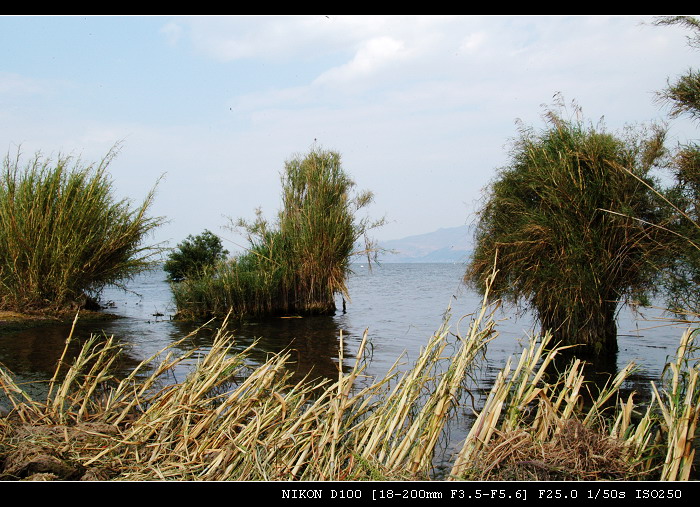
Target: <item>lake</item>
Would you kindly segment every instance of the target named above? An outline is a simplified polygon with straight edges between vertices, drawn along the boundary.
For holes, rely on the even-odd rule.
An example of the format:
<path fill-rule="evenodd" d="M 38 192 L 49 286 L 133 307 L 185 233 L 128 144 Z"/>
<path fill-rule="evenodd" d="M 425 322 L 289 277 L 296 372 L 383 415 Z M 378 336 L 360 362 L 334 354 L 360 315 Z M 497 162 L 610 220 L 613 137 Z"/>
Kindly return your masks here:
<path fill-rule="evenodd" d="M 381 378 L 400 356 L 409 367 L 433 332 L 439 328 L 446 310 L 450 309 L 453 332 L 467 329 L 469 318 L 460 323 L 460 318 L 480 311 L 481 297 L 460 283 L 465 266 L 461 264 L 385 263 L 370 270 L 364 265 L 356 264 L 348 282 L 351 299 L 345 302 L 346 312 L 342 311 L 342 300 L 338 297 L 336 315 L 300 318 L 276 318 L 235 324 L 230 327 L 237 347 L 242 349 L 259 339 L 250 359 L 253 363 L 264 361 L 268 354 L 288 349 L 294 350 L 292 367 L 299 376 L 309 374 L 328 377 L 337 377 L 339 336 L 342 332 L 349 364 L 366 329 L 373 353 L 367 374 Z M 110 287 L 103 292 L 102 299 L 107 311 L 121 317 L 110 321 L 79 323 L 74 334 L 80 342 L 96 332 L 115 336 L 126 348 L 125 370 L 193 331 L 194 325 L 171 320 L 175 311 L 165 273 L 161 269 L 141 274 L 128 285 L 129 292 Z M 664 324 L 662 311 L 647 309 L 641 315 L 624 308 L 619 315 L 619 352 L 606 367 L 611 370 L 623 367 L 631 360 L 640 365 L 639 371 L 630 381 L 629 389 L 648 389 L 648 380 L 658 380 L 667 357 L 674 352 L 685 326 Z M 29 392 L 40 393 L 45 381 L 51 378 L 70 330 L 69 325 L 56 325 L 0 335 L 0 362 L 27 386 Z M 485 364 L 481 371 L 479 391 L 485 391 L 509 356 L 518 353 L 535 330 L 531 314 L 518 315 L 510 308 L 496 312 L 498 337 L 489 344 Z M 184 343 L 182 347 L 201 347 L 203 354 L 211 343 L 214 329 L 211 325 Z M 457 443 L 468 428 L 470 417 L 457 423 L 452 440 Z M 174 372 L 173 381 L 181 381 L 189 370 L 187 363 Z"/>

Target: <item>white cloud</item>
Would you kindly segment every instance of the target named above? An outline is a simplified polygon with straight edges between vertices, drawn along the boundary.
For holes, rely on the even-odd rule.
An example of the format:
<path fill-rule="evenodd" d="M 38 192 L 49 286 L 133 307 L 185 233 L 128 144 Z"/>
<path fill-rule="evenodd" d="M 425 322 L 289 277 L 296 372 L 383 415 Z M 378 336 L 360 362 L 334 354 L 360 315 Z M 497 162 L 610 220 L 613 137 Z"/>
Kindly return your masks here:
<path fill-rule="evenodd" d="M 194 48 L 203 54 L 215 59 L 226 62 L 242 59 L 259 58 L 273 60 L 283 59 L 307 49 L 322 51 L 329 45 L 333 46 L 334 35 L 327 18 L 321 16 L 199 16 L 181 19 L 180 23 L 188 26 Z"/>
<path fill-rule="evenodd" d="M 354 56 L 348 63 L 332 68 L 322 74 L 314 81 L 313 85 L 345 84 L 369 77 L 376 73 L 391 70 L 395 63 L 407 60 L 410 55 L 403 42 L 388 36 L 383 36 L 370 39 L 363 43 Z"/>
<path fill-rule="evenodd" d="M 486 34 L 483 32 L 474 32 L 465 37 L 459 47 L 459 50 L 466 53 L 473 53 L 477 51 L 484 45 L 486 38 Z"/>
<path fill-rule="evenodd" d="M 508 156 L 504 147 L 516 133 L 515 120 L 539 127 L 543 103 L 550 103 L 556 91 L 581 104 L 585 116 L 594 120 L 603 115 L 612 127 L 663 115 L 650 94 L 664 86 L 667 77 L 683 72 L 692 60 L 682 31 L 641 26 L 636 17 L 414 16 L 258 16 L 170 18 L 162 23 L 160 35 L 177 48 L 167 53 L 163 70 L 175 69 L 163 94 L 160 82 L 127 101 L 111 102 L 113 95 L 94 93 L 89 103 L 79 94 L 101 75 L 70 76 L 73 89 L 65 96 L 50 73 L 0 74 L 0 101 L 1 122 L 0 137 L 40 148 L 82 149 L 87 158 L 102 156 L 115 140 L 125 139 L 124 150 L 114 163 L 115 179 L 127 195 L 140 196 L 163 171 L 168 174 L 158 194 L 157 205 L 173 222 L 168 236 L 174 239 L 222 223 L 221 215 L 245 216 L 260 205 L 269 217 L 278 207 L 278 174 L 289 155 L 306 151 L 316 138 L 323 147 L 339 151 L 358 186 L 375 191 L 377 216 L 386 213 L 392 223 L 381 232 L 386 239 L 464 223 L 482 188 Z M 156 112 L 146 116 L 142 105 L 152 103 Z M 108 49 L 118 55 L 119 43 Z M 116 114 L 106 106 L 120 105 Z M 148 68 L 147 60 L 135 68 Z"/>
<path fill-rule="evenodd" d="M 306 62 L 334 55 L 349 56 L 359 52 L 374 51 L 371 41 L 376 39 L 378 44 L 384 44 L 383 39 L 401 41 L 408 47 L 417 48 L 435 40 L 443 40 L 443 33 L 450 33 L 456 25 L 477 22 L 478 18 L 459 16 L 341 16 L 307 15 L 303 16 L 197 16 L 180 18 L 168 24 L 185 29 L 195 49 L 207 57 L 226 62 L 242 59 L 261 59 L 269 61 L 283 61 L 292 57 Z M 163 30 L 167 34 L 173 28 L 167 25 Z"/>
<path fill-rule="evenodd" d="M 51 88 L 47 83 L 14 73 L 0 73 L 0 95 L 31 95 L 47 93 Z"/>

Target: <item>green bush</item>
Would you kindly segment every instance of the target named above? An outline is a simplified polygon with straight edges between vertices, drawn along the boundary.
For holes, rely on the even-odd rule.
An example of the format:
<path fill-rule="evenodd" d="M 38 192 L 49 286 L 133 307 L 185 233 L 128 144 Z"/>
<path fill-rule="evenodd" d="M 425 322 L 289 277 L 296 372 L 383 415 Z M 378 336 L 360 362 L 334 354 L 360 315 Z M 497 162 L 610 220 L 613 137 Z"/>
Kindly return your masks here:
<path fill-rule="evenodd" d="M 37 155 L 24 166 L 20 162 L 20 153 L 13 159 L 9 155 L 4 159 L 0 183 L 0 308 L 22 311 L 43 311 L 58 312 L 83 306 L 96 299 L 104 285 L 120 284 L 151 265 L 159 248 L 142 244 L 145 236 L 163 222 L 160 218 L 151 218 L 146 215 L 153 201 L 154 189 L 149 192 L 142 204 L 134 207 L 128 200 L 114 200 L 112 184 L 107 174 L 107 168 L 116 151 L 112 150 L 97 164 L 85 165 L 61 154 L 56 161 Z"/>
<path fill-rule="evenodd" d="M 220 238 L 208 230 L 196 236 L 189 235 L 185 240 L 178 244 L 176 249 L 169 254 L 169 258 L 164 265 L 164 269 L 168 274 L 169 280 L 177 282 L 184 280 L 186 278 L 201 276 L 205 268 L 214 266 L 218 262 L 224 259 L 229 252 L 224 249 Z"/>
<path fill-rule="evenodd" d="M 675 178 L 674 184 L 665 195 L 678 218 L 673 226 L 679 237 L 672 265 L 664 279 L 663 284 L 667 297 L 667 305 L 677 312 L 687 314 L 700 313 L 700 292 L 698 288 L 700 281 L 700 143 L 695 140 L 676 146 L 670 164 Z M 686 117 L 696 121 L 700 119 L 700 72 L 696 69 L 690 69 L 684 74 L 669 82 L 668 86 L 658 94 L 659 100 L 669 106 L 671 118 Z M 692 31 L 688 38 L 688 44 L 691 48 L 700 49 L 700 19 L 689 16 L 663 16 L 657 19 L 656 25 L 679 25 Z"/>
<path fill-rule="evenodd" d="M 563 343 L 584 345 L 582 352 L 598 355 L 618 349 L 616 319 L 619 304 L 626 300 L 639 300 L 654 293 L 656 278 L 667 261 L 672 235 L 667 231 L 668 219 L 653 191 L 658 186 L 649 173 L 664 156 L 664 131 L 655 128 L 650 134 L 629 132 L 623 137 L 605 132 L 604 128 L 564 119 L 550 110 L 546 116 L 548 127 L 541 132 L 523 128 L 514 146 L 510 164 L 501 170 L 489 189 L 478 219 L 475 248 L 465 279 L 480 288 L 495 268 L 498 272 L 491 293 L 493 297 L 528 306 L 533 309 L 543 328 L 551 330 L 556 339 Z"/>

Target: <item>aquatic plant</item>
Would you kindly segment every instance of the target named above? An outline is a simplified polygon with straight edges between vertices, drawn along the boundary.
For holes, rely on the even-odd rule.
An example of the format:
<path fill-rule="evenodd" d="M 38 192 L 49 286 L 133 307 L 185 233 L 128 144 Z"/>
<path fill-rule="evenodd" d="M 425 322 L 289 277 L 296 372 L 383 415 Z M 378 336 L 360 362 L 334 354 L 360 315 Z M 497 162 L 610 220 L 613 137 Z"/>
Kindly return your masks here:
<path fill-rule="evenodd" d="M 697 288 L 700 276 L 700 145 L 693 140 L 679 145 L 675 148 L 669 164 L 674 176 L 674 184 L 663 196 L 665 203 L 672 208 L 677 217 L 672 227 L 678 236 L 673 254 L 673 262 L 662 280 L 667 300 L 667 305 L 676 311 L 696 313 L 700 312 L 700 298 Z M 660 102 L 670 106 L 670 118 L 685 116 L 693 120 L 700 120 L 700 71 L 691 69 L 668 85 L 657 97 Z M 700 48 L 700 19 L 688 16 L 663 16 L 656 19 L 655 25 L 678 25 L 692 30 L 692 35 L 688 37 L 688 45 L 696 49 Z"/>
<path fill-rule="evenodd" d="M 145 236 L 159 226 L 163 220 L 146 215 L 154 199 L 154 190 L 150 191 L 140 205 L 134 206 L 127 199 L 117 200 L 107 172 L 108 166 L 116 155 L 116 149 L 112 149 L 99 163 L 86 165 L 67 156 L 59 155 L 55 161 L 38 154 L 23 166 L 18 153 L 15 158 L 5 157 L 0 178 L 0 307 L 20 311 L 47 311 L 56 312 L 83 306 L 96 297 L 105 285 L 122 283 L 150 265 L 159 248 L 144 244 Z"/>
<path fill-rule="evenodd" d="M 650 132 L 629 130 L 624 137 L 607 133 L 603 125 L 589 125 L 578 119 L 564 119 L 560 113 L 549 109 L 544 116 L 548 126 L 540 132 L 522 126 L 513 147 L 510 164 L 501 169 L 489 187 L 478 216 L 475 249 L 465 276 L 467 282 L 481 290 L 495 260 L 499 274 L 492 288 L 493 297 L 532 309 L 544 330 L 550 330 L 558 342 L 581 346 L 575 353 L 595 356 L 615 351 L 617 347 L 616 316 L 620 303 L 627 301 L 643 301 L 654 292 L 656 276 L 669 258 L 670 242 L 674 237 L 666 228 L 669 214 L 651 192 L 657 185 L 650 173 L 664 156 L 664 130 L 655 127 Z"/>
<path fill-rule="evenodd" d="M 355 184 L 344 171 L 339 153 L 315 148 L 303 156 L 296 156 L 286 162 L 282 177 L 282 207 L 274 224 L 267 221 L 258 209 L 252 222 L 240 219 L 232 224 L 243 231 L 251 244 L 247 252 L 233 259 L 221 262 L 195 279 L 187 280 L 172 287 L 179 317 L 192 319 L 224 316 L 231 313 L 235 316 L 254 316 L 276 314 L 332 314 L 335 310 L 335 295 L 349 297 L 346 284 L 352 255 L 363 254 L 370 255 L 377 250 L 367 235 L 370 230 L 383 224 L 383 220 L 371 221 L 365 217 L 357 219 L 358 212 L 370 204 L 373 198 L 369 191 L 354 193 Z M 365 247 L 355 250 L 362 239 Z"/>
<path fill-rule="evenodd" d="M 270 355 L 259 365 L 248 360 L 255 343 L 240 351 L 224 321 L 207 353 L 181 346 L 199 331 L 195 331 L 143 361 L 122 379 L 111 372 L 123 346 L 112 338 L 96 336 L 85 342 L 71 365 L 64 352 L 48 385 L 46 400 L 34 399 L 0 367 L 0 389 L 9 403 L 10 415 L 0 418 L 0 478 L 20 480 L 37 472 L 37 461 L 53 479 L 98 478 L 116 480 L 317 480 L 532 479 L 563 480 L 645 479 L 688 480 L 694 453 L 694 435 L 700 410 L 696 332 L 686 332 L 659 385 L 651 384 L 651 399 L 645 407 L 635 404 L 635 392 L 622 395 L 622 387 L 636 367 L 631 363 L 601 387 L 586 380 L 584 363 L 576 359 L 559 372 L 553 367 L 565 349 L 554 342 L 551 333 L 531 337 L 514 364 L 510 359 L 499 373 L 485 401 L 474 406 L 475 418 L 461 449 L 453 456 L 450 476 L 437 475 L 433 466 L 438 445 L 454 416 L 465 409 L 471 374 L 477 371 L 496 332 L 488 291 L 496 272 L 492 273 L 480 309 L 470 317 L 466 334 L 451 331 L 449 313 L 412 364 L 404 368 L 400 357 L 384 376 L 371 379 L 366 372 L 369 339 L 366 332 L 356 350 L 354 363 L 346 368 L 346 349 L 341 331 L 337 379 L 295 380 L 287 366 L 288 352 Z M 173 369 L 189 364 L 187 377 L 173 383 Z M 72 330 L 64 347 L 68 352 L 74 335 Z"/>
<path fill-rule="evenodd" d="M 474 407 L 476 417 L 462 446 L 451 459 L 451 472 L 444 478 L 433 466 L 439 444 L 453 418 L 468 407 L 462 404 L 471 374 L 479 368 L 488 344 L 496 335 L 492 307 L 484 303 L 464 334 L 451 331 L 448 315 L 412 364 L 402 368 L 400 357 L 385 375 L 374 379 L 366 373 L 369 338 L 366 332 L 355 353 L 354 364 L 345 369 L 345 343 L 341 332 L 337 380 L 292 380 L 287 352 L 271 355 L 261 364 L 252 363 L 248 356 L 254 345 L 239 351 L 224 322 L 208 352 L 181 347 L 193 335 L 188 335 L 143 361 L 125 377 L 117 378 L 112 371 L 122 346 L 112 338 L 92 336 L 71 364 L 62 356 L 45 399 L 34 399 L 0 367 L 0 389 L 9 403 L 9 415 L 0 418 L 0 478 L 7 480 L 28 478 L 40 471 L 43 479 L 160 480 L 428 480 L 583 480 L 688 479 L 693 461 L 694 435 L 700 411 L 696 333 L 686 333 L 659 386 L 653 386 L 651 400 L 645 405 L 635 404 L 635 393 L 623 394 L 623 386 L 635 367 L 631 363 L 600 389 L 587 381 L 583 362 L 576 360 L 558 374 L 551 368 L 563 349 L 553 342 L 551 333 L 532 337 L 515 363 L 506 363 L 483 404 Z M 173 382 L 173 369 L 188 364 L 189 372 L 184 380 Z"/>

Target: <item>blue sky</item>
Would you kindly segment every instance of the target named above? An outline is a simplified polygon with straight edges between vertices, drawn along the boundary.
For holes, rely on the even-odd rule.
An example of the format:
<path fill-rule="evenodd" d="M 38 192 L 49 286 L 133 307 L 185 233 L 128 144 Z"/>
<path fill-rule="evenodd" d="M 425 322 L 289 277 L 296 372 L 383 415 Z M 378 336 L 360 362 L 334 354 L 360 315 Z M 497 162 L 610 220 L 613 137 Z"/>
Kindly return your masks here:
<path fill-rule="evenodd" d="M 697 65 L 700 54 L 686 45 L 687 32 L 680 27 L 652 27 L 650 16 L 308 16 L 19 16 L 0 16 L 0 150 L 15 154 L 19 146 L 26 159 L 38 150 L 46 155 L 71 154 L 86 161 L 97 161 L 117 142 L 122 146 L 110 169 L 117 196 L 140 201 L 161 177 L 152 213 L 169 219 L 152 240 L 179 243 L 185 236 L 209 229 L 230 241 L 230 251 L 241 240 L 225 228 L 229 218 L 252 218 L 258 206 L 271 219 L 280 207 L 280 174 L 286 159 L 309 150 L 313 144 L 342 153 L 344 168 L 362 189 L 373 190 L 376 199 L 368 214 L 389 220 L 374 236 L 386 240 L 471 223 L 484 187 L 507 161 L 508 142 L 517 135 L 516 119 L 539 129 L 543 111 L 557 93 L 581 106 L 585 118 L 595 121 L 603 117 L 608 130 L 667 119 L 667 110 L 653 99 L 670 79 Z M 669 145 L 697 137 L 697 126 L 675 119 L 671 124 Z"/>

